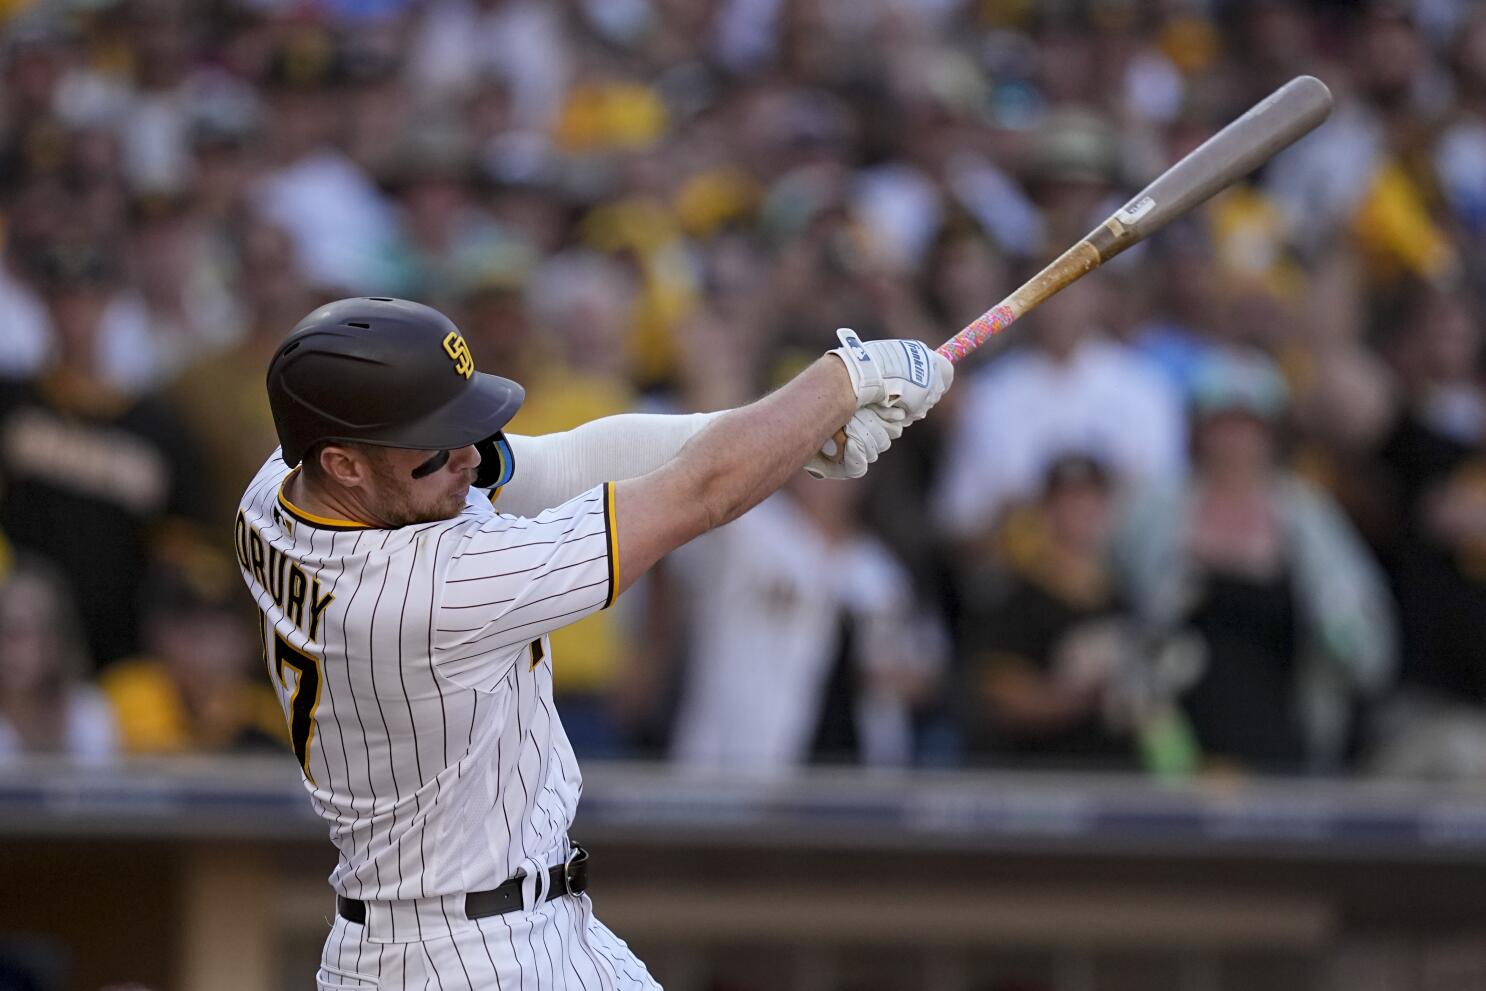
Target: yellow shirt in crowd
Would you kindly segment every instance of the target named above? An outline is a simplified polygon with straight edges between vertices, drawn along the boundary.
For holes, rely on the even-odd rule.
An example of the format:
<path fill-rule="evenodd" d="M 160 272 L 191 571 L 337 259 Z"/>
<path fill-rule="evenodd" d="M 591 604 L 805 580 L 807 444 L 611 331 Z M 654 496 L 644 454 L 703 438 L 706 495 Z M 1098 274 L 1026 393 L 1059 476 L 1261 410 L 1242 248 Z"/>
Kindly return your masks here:
<path fill-rule="evenodd" d="M 528 376 L 526 402 L 506 428 L 509 433 L 531 436 L 567 431 L 591 420 L 628 411 L 633 407 L 633 394 L 628 385 L 616 379 L 550 366 Z M 555 694 L 589 694 L 602 692 L 612 680 L 619 657 L 628 648 L 616 612 L 605 609 L 550 634 L 554 656 L 553 675 Z"/>
<path fill-rule="evenodd" d="M 266 684 L 243 679 L 217 695 L 204 711 L 193 711 L 163 663 L 146 657 L 113 664 L 100 675 L 100 686 L 111 705 L 116 720 L 122 749 L 130 754 L 169 754 L 229 750 L 247 744 L 288 740 L 283 713 L 273 689 Z"/>

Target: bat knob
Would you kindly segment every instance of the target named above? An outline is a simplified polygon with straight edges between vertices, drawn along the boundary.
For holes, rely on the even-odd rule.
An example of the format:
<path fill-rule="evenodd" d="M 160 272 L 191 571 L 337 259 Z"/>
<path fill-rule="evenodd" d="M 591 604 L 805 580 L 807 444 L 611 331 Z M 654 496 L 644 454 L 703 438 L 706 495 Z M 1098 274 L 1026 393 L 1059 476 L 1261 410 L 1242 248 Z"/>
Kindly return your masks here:
<path fill-rule="evenodd" d="M 847 444 L 847 437 L 844 427 L 835 433 L 822 449 L 822 451 L 832 463 L 839 465 L 843 463 Z"/>

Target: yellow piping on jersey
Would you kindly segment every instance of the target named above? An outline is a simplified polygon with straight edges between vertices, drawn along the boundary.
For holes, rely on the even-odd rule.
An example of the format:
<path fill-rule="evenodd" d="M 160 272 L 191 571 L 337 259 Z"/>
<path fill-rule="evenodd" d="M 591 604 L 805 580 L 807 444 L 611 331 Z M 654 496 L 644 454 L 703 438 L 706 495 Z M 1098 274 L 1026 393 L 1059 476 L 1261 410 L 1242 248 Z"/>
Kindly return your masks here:
<path fill-rule="evenodd" d="M 285 487 L 299 470 L 297 466 L 286 475 L 279 488 L 277 499 L 282 508 L 299 521 L 324 528 L 347 529 L 371 529 L 367 524 L 345 520 L 319 516 L 308 512 L 292 504 L 285 494 Z"/>
<path fill-rule="evenodd" d="M 617 521 L 615 498 L 615 483 L 609 481 L 605 486 L 605 514 L 610 586 L 608 598 L 603 608 L 611 606 L 617 596 L 620 575 L 616 525 Z"/>

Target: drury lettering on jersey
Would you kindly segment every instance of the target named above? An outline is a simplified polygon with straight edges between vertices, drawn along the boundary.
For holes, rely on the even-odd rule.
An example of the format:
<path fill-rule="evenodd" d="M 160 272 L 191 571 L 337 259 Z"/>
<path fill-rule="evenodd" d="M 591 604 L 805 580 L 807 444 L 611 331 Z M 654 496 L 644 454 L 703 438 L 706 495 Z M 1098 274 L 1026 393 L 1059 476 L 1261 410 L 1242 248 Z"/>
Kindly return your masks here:
<path fill-rule="evenodd" d="M 239 565 L 273 598 L 285 615 L 313 641 L 318 640 L 318 630 L 322 614 L 335 597 L 329 592 L 322 594 L 319 577 L 309 578 L 299 565 L 263 539 L 257 529 L 246 521 L 244 513 L 239 510 L 235 523 L 235 544 Z"/>

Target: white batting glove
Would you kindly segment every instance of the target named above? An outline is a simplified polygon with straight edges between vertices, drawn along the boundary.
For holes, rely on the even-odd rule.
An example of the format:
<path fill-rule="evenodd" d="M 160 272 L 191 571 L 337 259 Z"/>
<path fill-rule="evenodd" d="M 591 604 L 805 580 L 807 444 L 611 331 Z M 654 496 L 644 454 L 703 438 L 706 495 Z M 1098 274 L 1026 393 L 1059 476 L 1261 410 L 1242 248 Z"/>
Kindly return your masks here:
<path fill-rule="evenodd" d="M 805 466 L 805 470 L 816 478 L 840 479 L 854 479 L 865 475 L 869 465 L 875 462 L 901 434 L 907 423 L 907 413 L 904 409 L 873 404 L 859 409 L 845 428 L 846 439 L 844 456 L 840 456 L 835 439 L 828 439 L 823 447 Z"/>
<path fill-rule="evenodd" d="M 901 407 L 908 413 L 907 422 L 914 422 L 924 417 L 953 381 L 954 367 L 948 360 L 918 341 L 901 339 L 864 342 L 849 328 L 840 328 L 837 335 L 843 346 L 828 352 L 839 357 L 845 364 L 861 407 L 877 404 Z"/>

